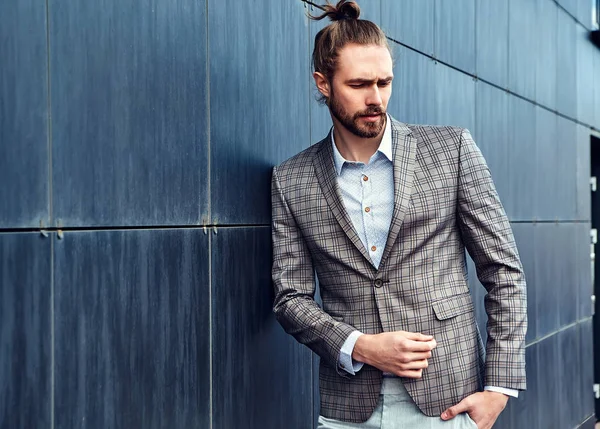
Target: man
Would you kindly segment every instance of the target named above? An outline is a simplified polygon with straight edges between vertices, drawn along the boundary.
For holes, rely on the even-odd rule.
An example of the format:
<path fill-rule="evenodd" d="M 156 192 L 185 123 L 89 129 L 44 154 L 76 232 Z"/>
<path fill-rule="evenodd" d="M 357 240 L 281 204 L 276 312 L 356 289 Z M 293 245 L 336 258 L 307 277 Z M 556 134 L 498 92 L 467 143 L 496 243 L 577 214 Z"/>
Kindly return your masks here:
<path fill-rule="evenodd" d="M 334 6 L 328 4 L 319 18 L 329 17 L 333 22 L 316 35 L 313 55 L 314 81 L 333 119 L 333 129 L 325 139 L 273 169 L 272 185 L 274 312 L 285 330 L 320 356 L 320 385 L 321 402 L 319 428 L 491 428 L 509 398 L 525 388 L 526 293 L 524 277 L 509 224 L 483 158 L 467 130 L 453 127 L 416 126 L 399 123 L 385 113 L 392 90 L 393 65 L 385 34 L 372 22 L 357 19 L 360 11 L 356 3 L 343 0 Z M 465 247 L 474 260 L 481 283 L 485 286 L 488 324 L 487 358 L 481 342 L 466 279 Z M 323 308 L 314 303 L 315 270 L 318 276 Z"/>

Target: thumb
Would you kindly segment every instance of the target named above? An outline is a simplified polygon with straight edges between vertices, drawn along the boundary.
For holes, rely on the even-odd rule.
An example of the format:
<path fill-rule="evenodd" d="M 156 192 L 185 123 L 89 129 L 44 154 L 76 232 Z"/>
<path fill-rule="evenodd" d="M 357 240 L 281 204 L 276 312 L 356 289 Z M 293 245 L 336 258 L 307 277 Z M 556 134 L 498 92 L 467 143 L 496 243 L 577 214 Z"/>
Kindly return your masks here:
<path fill-rule="evenodd" d="M 461 401 L 461 402 L 454 406 L 449 408 L 441 414 L 441 416 L 442 420 L 449 420 L 453 418 L 457 415 L 468 411 L 468 408 L 465 400 Z"/>

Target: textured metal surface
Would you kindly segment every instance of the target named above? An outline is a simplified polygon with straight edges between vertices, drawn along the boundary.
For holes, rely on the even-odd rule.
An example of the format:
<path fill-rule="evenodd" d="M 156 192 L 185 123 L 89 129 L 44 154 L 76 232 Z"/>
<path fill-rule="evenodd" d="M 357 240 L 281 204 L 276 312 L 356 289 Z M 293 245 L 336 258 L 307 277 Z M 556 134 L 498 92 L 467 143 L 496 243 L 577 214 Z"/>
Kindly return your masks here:
<path fill-rule="evenodd" d="M 55 427 L 67 429 L 76 428 L 88 429 L 171 428 L 209 427 L 209 343 L 208 237 L 200 230 L 147 230 L 64 233 L 64 239 L 55 241 Z"/>
<path fill-rule="evenodd" d="M 51 3 L 50 14 L 51 71 L 54 217 L 57 222 L 69 226 L 198 224 L 207 213 L 207 138 L 205 1 L 157 2 L 145 0 L 134 5 L 114 0 L 103 2 L 82 2 L 64 0 Z"/>
<path fill-rule="evenodd" d="M 536 155 L 535 160 L 537 173 L 533 183 L 529 182 L 530 187 L 532 183 L 535 187 L 535 199 L 529 202 L 535 206 L 533 208 L 534 218 L 540 220 L 554 220 L 558 219 L 558 215 L 559 205 L 556 204 L 556 191 L 563 186 L 562 178 L 556 174 L 562 161 L 558 156 L 557 115 L 545 109 L 535 106 L 536 141 Z"/>
<path fill-rule="evenodd" d="M 51 237 L 44 238 L 41 234 L 31 233 L 0 234 L 0 429 L 14 429 L 51 428 L 51 260 Z"/>
<path fill-rule="evenodd" d="M 551 109 L 556 109 L 557 75 L 557 67 L 558 17 L 558 8 L 554 1 L 544 0 L 536 0 L 536 14 L 537 24 L 535 28 L 534 36 L 537 46 L 535 52 L 536 63 L 535 86 L 535 98 L 538 103 Z"/>
<path fill-rule="evenodd" d="M 590 156 L 591 134 L 590 129 L 581 125 L 577 125 L 577 140 L 575 148 L 577 155 L 577 174 L 576 178 L 577 194 L 577 220 L 591 220 L 590 175 Z"/>
<path fill-rule="evenodd" d="M 407 45 L 428 55 L 432 55 L 434 51 L 434 16 L 435 0 L 404 0 L 400 2 L 396 0 L 381 0 L 381 24 L 384 30 L 391 37 Z"/>
<path fill-rule="evenodd" d="M 455 0 L 451 2 L 444 0 L 436 0 L 435 5 L 435 28 L 434 33 L 435 37 L 434 52 L 435 57 L 442 61 L 469 73 L 475 73 L 476 67 L 475 40 L 475 0 Z"/>
<path fill-rule="evenodd" d="M 227 0 L 209 3 L 210 76 L 211 158 L 211 207 L 213 223 L 269 224 L 270 220 L 270 183 L 272 167 L 309 145 L 309 51 L 307 20 L 302 2 L 267 1 L 244 2 Z M 235 25 L 222 25 L 226 22 L 235 22 Z"/>
<path fill-rule="evenodd" d="M 564 223 L 559 225 L 554 238 L 558 244 L 554 246 L 558 249 L 555 262 L 556 270 L 556 298 L 558 302 L 559 318 L 559 326 L 563 327 L 577 321 L 577 318 L 580 289 L 578 286 L 578 279 L 577 266 L 578 268 L 577 252 L 578 238 L 577 233 L 578 225 L 574 223 Z M 539 249 L 538 252 L 546 251 L 544 249 Z"/>
<path fill-rule="evenodd" d="M 509 0 L 497 0 L 493 1 L 485 0 L 476 0 L 476 45 L 477 49 L 476 54 L 476 74 L 481 78 L 489 81 L 505 89 L 508 84 L 508 34 L 509 24 L 508 20 Z"/>
<path fill-rule="evenodd" d="M 571 118 L 576 118 L 577 114 L 577 60 L 576 37 L 577 23 L 563 10 L 558 7 L 557 18 L 557 31 L 556 62 L 557 67 L 556 72 L 556 100 L 557 110 L 561 113 Z"/>
<path fill-rule="evenodd" d="M 588 222 L 577 224 L 575 228 L 576 242 L 576 260 L 574 268 L 576 275 L 575 280 L 579 290 L 578 294 L 578 301 L 577 320 L 588 318 L 592 315 L 592 304 L 591 297 L 593 293 L 593 287 L 591 274 L 590 257 L 590 236 L 591 224 Z M 596 252 L 600 251 L 600 247 L 596 245 Z M 597 258 L 595 263 L 598 264 Z"/>
<path fill-rule="evenodd" d="M 539 374 L 541 370 L 538 359 L 539 355 L 538 347 L 540 343 L 536 343 L 527 347 L 526 352 L 527 386 L 527 390 L 520 393 L 518 398 L 509 400 L 511 408 L 512 422 L 511 429 L 515 428 L 542 429 L 537 424 L 540 418 L 539 413 L 539 409 L 538 398 L 540 394 L 539 381 Z"/>
<path fill-rule="evenodd" d="M 437 97 L 436 84 L 437 76 L 436 65 L 434 61 L 409 49 L 396 45 L 395 48 L 396 58 L 394 70 L 393 92 L 387 109 L 399 120 L 406 123 L 421 123 L 430 124 L 434 123 L 437 109 L 436 101 Z"/>
<path fill-rule="evenodd" d="M 537 46 L 537 41 L 536 39 L 537 31 L 535 23 L 537 23 L 536 10 L 536 4 L 538 0 L 509 0 L 509 88 L 514 92 L 529 99 L 535 99 L 536 81 L 536 55 L 532 55 L 532 52 L 536 52 Z"/>
<path fill-rule="evenodd" d="M 47 93 L 46 8 L 44 2 L 31 0 L 21 1 L 1 1 L 0 6 L 0 95 L 0 203 L 0 228 L 39 227 L 41 222 L 48 226 L 49 218 L 48 180 Z"/>
<path fill-rule="evenodd" d="M 509 96 L 506 92 L 480 81 L 476 85 L 476 122 L 472 134 L 483 154 L 490 169 L 496 188 L 507 213 L 512 211 L 508 187 L 511 168 L 509 170 L 507 137 L 508 133 L 508 108 Z"/>
<path fill-rule="evenodd" d="M 577 26 L 577 90 L 578 98 L 577 119 L 587 125 L 591 125 L 598 121 L 595 110 L 595 93 L 594 82 L 598 75 L 600 75 L 600 70 L 594 70 L 594 56 L 598 56 L 599 49 L 590 42 L 588 30 L 580 26 Z"/>
<path fill-rule="evenodd" d="M 594 377 L 593 370 L 594 366 L 593 343 L 593 338 L 592 319 L 590 318 L 579 323 L 580 337 L 580 360 L 579 358 L 580 369 L 579 373 L 580 381 L 581 403 L 582 407 L 580 413 L 581 420 L 590 416 L 594 413 L 594 400 L 593 387 Z"/>
<path fill-rule="evenodd" d="M 510 97 L 509 104 L 509 131 L 507 136 L 509 175 L 507 189 L 508 193 L 507 204 L 510 210 L 506 211 L 511 220 L 532 220 L 534 216 L 538 175 L 537 157 L 536 142 L 536 109 L 534 105 L 516 97 Z"/>
<path fill-rule="evenodd" d="M 553 173 L 557 185 L 554 191 L 554 199 L 551 212 L 560 220 L 572 220 L 577 219 L 577 181 L 578 177 L 577 168 L 577 126 L 573 121 L 557 116 L 557 133 L 556 137 L 557 141 L 556 153 L 557 167 Z M 555 204 L 558 200 L 561 204 Z"/>
<path fill-rule="evenodd" d="M 536 411 L 538 428 L 545 428 L 558 427 L 557 422 L 560 417 L 560 411 L 557 410 L 557 406 L 560 396 L 559 388 L 566 372 L 557 370 L 559 367 L 559 350 L 558 352 L 559 338 L 557 334 L 543 340 L 537 344 L 538 348 L 538 393 L 536 396 L 537 404 Z"/>
<path fill-rule="evenodd" d="M 456 126 L 471 129 L 475 127 L 475 82 L 472 77 L 446 66 L 438 63 L 436 67 L 437 108 L 436 110 L 435 123 L 439 124 Z"/>
<path fill-rule="evenodd" d="M 213 387 L 213 428 L 246 428 L 250 429 L 269 428 L 305 429 L 311 426 L 313 419 L 313 382 L 312 359 L 310 350 L 285 333 L 274 317 L 272 310 L 273 294 L 270 278 L 271 254 L 270 244 L 271 238 L 269 227 L 255 228 L 237 228 L 219 229 L 212 239 L 212 301 Z"/>
<path fill-rule="evenodd" d="M 541 338 L 556 331 L 559 327 L 560 290 L 561 286 L 558 282 L 559 271 L 562 264 L 568 263 L 568 259 L 563 252 L 562 229 L 568 227 L 568 225 L 549 223 L 535 225 L 534 233 L 535 249 L 535 279 L 536 283 L 532 286 L 536 288 L 535 296 L 537 315 L 536 337 Z"/>
<path fill-rule="evenodd" d="M 538 226 L 530 223 L 513 223 L 511 225 L 526 278 L 528 327 L 526 338 L 528 344 L 536 339 L 538 319 L 537 295 L 543 292 L 540 289 L 545 285 L 540 286 L 539 280 L 536 275 L 537 253 L 537 244 L 536 240 L 537 236 L 536 231 Z"/>
<path fill-rule="evenodd" d="M 558 333 L 558 345 L 559 357 L 558 368 L 563 369 L 557 372 L 552 376 L 558 376 L 559 380 L 557 404 L 571 404 L 571 406 L 562 406 L 558 408 L 560 418 L 558 419 L 560 428 L 575 428 L 580 421 L 580 417 L 583 417 L 580 410 L 581 404 L 581 396 L 582 392 L 579 391 L 577 382 L 579 371 L 579 351 L 580 347 L 578 326 L 574 326 Z"/>

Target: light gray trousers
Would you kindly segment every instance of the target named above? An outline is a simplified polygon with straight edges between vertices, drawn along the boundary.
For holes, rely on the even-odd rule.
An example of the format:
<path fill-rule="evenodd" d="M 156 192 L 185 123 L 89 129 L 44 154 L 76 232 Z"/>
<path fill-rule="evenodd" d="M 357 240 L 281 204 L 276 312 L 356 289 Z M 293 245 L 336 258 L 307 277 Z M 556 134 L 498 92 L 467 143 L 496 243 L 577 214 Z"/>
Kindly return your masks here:
<path fill-rule="evenodd" d="M 318 429 L 477 429 L 477 424 L 466 414 L 461 414 L 449 421 L 444 421 L 437 417 L 428 417 L 421 412 L 407 392 L 399 378 L 390 378 L 384 377 L 377 406 L 371 417 L 365 423 L 348 423 L 319 416 Z"/>

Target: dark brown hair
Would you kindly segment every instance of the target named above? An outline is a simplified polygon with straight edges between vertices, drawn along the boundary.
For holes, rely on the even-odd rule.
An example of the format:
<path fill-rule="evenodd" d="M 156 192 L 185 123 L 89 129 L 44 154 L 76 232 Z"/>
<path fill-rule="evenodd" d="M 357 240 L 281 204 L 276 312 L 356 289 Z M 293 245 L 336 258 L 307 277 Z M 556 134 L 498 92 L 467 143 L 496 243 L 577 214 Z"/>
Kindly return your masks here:
<path fill-rule="evenodd" d="M 387 47 L 391 51 L 384 33 L 377 25 L 370 21 L 359 19 L 361 9 L 355 1 L 340 0 L 335 6 L 327 0 L 327 4 L 321 6 L 323 13 L 317 16 L 309 15 L 310 19 L 317 20 L 328 18 L 333 22 L 319 31 L 315 38 L 312 60 L 314 71 L 322 73 L 331 83 L 336 68 L 339 52 L 346 44 L 351 43 L 366 45 L 370 44 Z M 327 99 L 320 93 L 319 101 L 325 103 Z"/>

